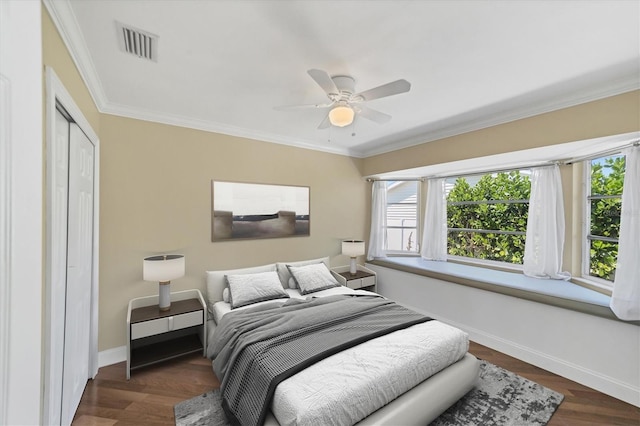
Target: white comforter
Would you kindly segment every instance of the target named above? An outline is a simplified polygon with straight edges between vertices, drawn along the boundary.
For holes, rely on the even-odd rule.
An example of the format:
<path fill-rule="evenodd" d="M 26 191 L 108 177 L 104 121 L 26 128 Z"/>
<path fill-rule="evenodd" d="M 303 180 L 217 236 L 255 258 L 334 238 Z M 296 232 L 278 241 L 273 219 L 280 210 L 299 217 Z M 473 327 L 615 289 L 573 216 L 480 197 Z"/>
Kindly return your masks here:
<path fill-rule="evenodd" d="M 462 358 L 468 350 L 468 335 L 460 330 L 437 321 L 432 320 L 366 342 L 320 361 L 277 385 L 271 408 L 274 415 L 281 425 L 351 425 L 361 420 L 426 379 Z M 213 307 L 216 320 L 230 310 L 219 302 Z"/>

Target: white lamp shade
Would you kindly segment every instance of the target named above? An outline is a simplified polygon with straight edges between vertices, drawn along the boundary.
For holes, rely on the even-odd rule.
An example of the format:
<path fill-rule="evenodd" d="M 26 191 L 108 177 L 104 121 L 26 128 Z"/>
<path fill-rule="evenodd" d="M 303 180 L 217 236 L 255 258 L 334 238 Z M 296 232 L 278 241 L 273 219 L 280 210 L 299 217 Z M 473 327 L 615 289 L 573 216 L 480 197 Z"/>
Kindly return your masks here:
<path fill-rule="evenodd" d="M 347 106 L 339 105 L 332 109 L 329 113 L 329 120 L 332 125 L 339 127 L 344 127 L 351 124 L 353 121 L 355 113 L 353 109 Z"/>
<path fill-rule="evenodd" d="M 143 264 L 143 279 L 146 281 L 150 281 L 167 282 L 181 277 L 185 275 L 185 257 L 182 255 L 162 255 L 158 256 L 152 256 L 144 259 Z"/>
<path fill-rule="evenodd" d="M 360 256 L 365 254 L 365 245 L 364 241 L 356 240 L 347 240 L 342 242 L 342 254 L 353 258 L 354 257 Z"/>

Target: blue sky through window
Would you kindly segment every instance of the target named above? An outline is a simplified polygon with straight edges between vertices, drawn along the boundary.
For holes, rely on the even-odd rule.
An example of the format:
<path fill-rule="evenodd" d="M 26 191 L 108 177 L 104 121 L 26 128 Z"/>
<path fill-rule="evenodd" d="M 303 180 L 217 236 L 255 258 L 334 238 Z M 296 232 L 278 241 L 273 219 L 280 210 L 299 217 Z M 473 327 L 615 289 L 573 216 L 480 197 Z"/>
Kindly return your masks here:
<path fill-rule="evenodd" d="M 612 168 L 611 167 L 606 165 L 606 160 L 611 158 L 612 159 L 619 158 L 623 156 L 621 155 L 613 155 L 611 156 L 602 157 L 592 160 L 592 163 L 591 161 L 592 166 L 597 165 L 601 165 L 602 167 L 602 172 L 605 177 L 607 177 L 611 174 L 612 170 Z"/>

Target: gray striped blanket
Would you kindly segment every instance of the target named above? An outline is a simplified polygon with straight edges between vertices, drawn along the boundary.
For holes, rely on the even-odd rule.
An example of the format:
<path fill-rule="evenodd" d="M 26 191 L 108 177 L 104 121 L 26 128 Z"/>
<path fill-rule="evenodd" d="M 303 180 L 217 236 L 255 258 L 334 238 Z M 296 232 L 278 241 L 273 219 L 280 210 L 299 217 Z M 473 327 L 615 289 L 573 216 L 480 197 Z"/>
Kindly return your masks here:
<path fill-rule="evenodd" d="M 253 308 L 225 315 L 216 330 L 212 359 L 215 373 L 221 381 L 221 393 L 225 412 L 231 423 L 243 425 L 259 425 L 263 423 L 276 387 L 282 381 L 321 359 L 363 342 L 431 319 L 390 301 L 377 297 L 362 296 L 358 297 L 340 295 L 303 301 L 293 299 L 286 302 L 275 302 L 264 307 Z"/>

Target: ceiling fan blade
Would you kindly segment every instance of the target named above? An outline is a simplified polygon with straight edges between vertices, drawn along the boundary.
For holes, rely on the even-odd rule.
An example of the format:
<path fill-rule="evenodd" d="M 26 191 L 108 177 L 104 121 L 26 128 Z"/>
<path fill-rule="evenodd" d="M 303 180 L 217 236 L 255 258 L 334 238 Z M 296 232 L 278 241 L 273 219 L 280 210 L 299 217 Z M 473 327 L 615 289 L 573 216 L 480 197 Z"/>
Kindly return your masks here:
<path fill-rule="evenodd" d="M 274 107 L 274 110 L 280 110 L 278 111 L 289 110 L 314 109 L 326 108 L 330 107 L 334 104 L 332 103 L 328 103 L 324 104 L 317 104 L 295 105 L 290 105 L 278 106 Z"/>
<path fill-rule="evenodd" d="M 329 116 L 327 113 L 327 115 L 323 121 L 319 124 L 318 129 L 325 129 L 331 126 L 330 119 L 329 121 Z"/>
<path fill-rule="evenodd" d="M 401 79 L 396 81 L 379 86 L 356 94 L 355 93 L 354 97 L 362 97 L 366 101 L 394 95 L 407 92 L 411 89 L 411 85 L 407 80 Z"/>
<path fill-rule="evenodd" d="M 359 108 L 359 115 L 365 118 L 380 124 L 386 123 L 390 121 L 392 117 L 389 115 L 367 107 L 362 105 Z"/>
<path fill-rule="evenodd" d="M 307 72 L 314 80 L 328 95 L 333 94 L 339 94 L 339 91 L 334 82 L 331 78 L 325 71 L 316 69 L 311 69 Z"/>

